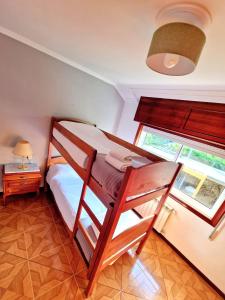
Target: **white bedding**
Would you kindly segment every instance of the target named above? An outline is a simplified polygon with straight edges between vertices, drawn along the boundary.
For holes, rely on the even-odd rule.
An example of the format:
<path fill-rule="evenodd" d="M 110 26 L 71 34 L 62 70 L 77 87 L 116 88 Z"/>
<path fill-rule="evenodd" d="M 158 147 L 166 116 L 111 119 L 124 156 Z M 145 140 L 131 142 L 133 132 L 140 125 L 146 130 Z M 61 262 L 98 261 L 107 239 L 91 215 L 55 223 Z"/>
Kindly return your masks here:
<path fill-rule="evenodd" d="M 67 164 L 57 164 L 51 166 L 48 172 L 46 179 L 54 195 L 55 200 L 60 211 L 67 225 L 72 232 L 73 229 L 83 184 L 82 180 L 77 173 L 73 170 L 71 166 Z M 102 203 L 89 188 L 87 188 L 85 200 L 100 222 L 102 223 L 106 212 L 106 208 Z M 122 214 L 113 237 L 117 236 L 123 231 L 128 228 L 140 222 L 140 218 L 131 210 L 130 210 Z M 79 231 L 78 235 L 78 239 L 83 249 L 85 255 L 88 260 L 91 258 L 92 251 L 83 237 L 81 232 Z M 87 213 L 83 209 L 81 216 L 81 221 L 84 226 L 89 233 L 91 229 L 94 233 L 92 226 L 93 225 L 91 220 Z M 91 237 L 94 243 L 96 243 L 96 237 L 91 233 Z"/>
<path fill-rule="evenodd" d="M 123 152 L 125 148 L 109 140 L 103 132 L 94 126 L 89 125 L 81 123 L 72 122 L 66 121 L 62 121 L 58 124 L 60 124 L 68 130 L 80 138 L 91 146 L 96 149 L 99 154 L 107 154 L 111 151 L 118 151 L 119 148 Z M 54 128 L 53 131 L 53 135 L 58 142 L 62 145 L 76 162 L 83 168 L 85 168 L 87 163 L 87 155 L 81 150 L 60 133 L 59 131 Z"/>
<path fill-rule="evenodd" d="M 80 199 L 80 197 L 83 185 L 83 181 L 73 169 L 69 165 L 65 164 L 57 164 L 50 167 L 46 179 L 54 195 L 55 200 L 60 211 L 66 223 L 72 232 L 76 215 Z M 104 205 L 98 199 L 88 187 L 85 197 L 86 201 L 90 207 L 96 215 L 101 215 L 105 213 L 106 209 Z M 85 211 L 82 211 L 82 218 L 88 217 Z"/>

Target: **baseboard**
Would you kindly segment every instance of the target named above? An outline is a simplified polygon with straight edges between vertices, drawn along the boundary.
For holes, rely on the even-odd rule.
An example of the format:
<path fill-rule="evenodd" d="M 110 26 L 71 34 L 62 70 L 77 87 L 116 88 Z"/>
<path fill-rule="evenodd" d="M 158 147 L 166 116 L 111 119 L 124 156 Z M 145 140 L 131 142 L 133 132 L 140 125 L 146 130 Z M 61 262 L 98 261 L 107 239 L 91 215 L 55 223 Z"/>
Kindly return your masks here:
<path fill-rule="evenodd" d="M 153 229 L 155 233 L 167 243 L 182 259 L 189 264 L 192 268 L 193 269 L 210 285 L 221 297 L 225 299 L 225 295 L 211 280 L 207 277 L 194 265 L 188 260 L 186 256 L 185 256 L 172 244 L 160 233 Z"/>

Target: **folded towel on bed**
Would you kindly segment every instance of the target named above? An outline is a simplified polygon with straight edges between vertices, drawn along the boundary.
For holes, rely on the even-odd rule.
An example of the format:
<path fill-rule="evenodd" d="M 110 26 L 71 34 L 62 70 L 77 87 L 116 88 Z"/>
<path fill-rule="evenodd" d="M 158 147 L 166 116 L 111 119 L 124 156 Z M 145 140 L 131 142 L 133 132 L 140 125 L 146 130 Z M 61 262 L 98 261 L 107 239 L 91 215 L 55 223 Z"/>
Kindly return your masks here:
<path fill-rule="evenodd" d="M 132 160 L 132 156 L 136 156 L 138 155 L 134 153 L 125 148 L 121 148 L 123 147 L 120 148 L 116 150 L 113 150 L 109 152 L 110 155 L 118 160 L 125 162 L 130 161 Z"/>
<path fill-rule="evenodd" d="M 122 172 L 125 172 L 127 168 L 128 167 L 132 165 L 132 160 L 128 161 L 122 161 L 117 159 L 109 154 L 105 156 L 105 161 L 118 170 Z"/>

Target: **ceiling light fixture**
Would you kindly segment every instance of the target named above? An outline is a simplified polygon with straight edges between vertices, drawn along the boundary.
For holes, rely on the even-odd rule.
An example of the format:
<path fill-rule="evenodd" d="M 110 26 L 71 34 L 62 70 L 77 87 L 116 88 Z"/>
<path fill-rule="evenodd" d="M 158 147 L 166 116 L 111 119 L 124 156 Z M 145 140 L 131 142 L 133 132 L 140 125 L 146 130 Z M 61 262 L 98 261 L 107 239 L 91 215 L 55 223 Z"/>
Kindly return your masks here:
<path fill-rule="evenodd" d="M 211 16 L 205 8 L 196 4 L 177 4 L 168 6 L 160 11 L 156 19 L 158 29 L 154 32 L 147 58 L 146 63 L 153 70 L 162 74 L 178 76 L 188 74 L 194 71 L 205 43 L 206 37 L 205 32 L 208 25 L 211 21 Z"/>

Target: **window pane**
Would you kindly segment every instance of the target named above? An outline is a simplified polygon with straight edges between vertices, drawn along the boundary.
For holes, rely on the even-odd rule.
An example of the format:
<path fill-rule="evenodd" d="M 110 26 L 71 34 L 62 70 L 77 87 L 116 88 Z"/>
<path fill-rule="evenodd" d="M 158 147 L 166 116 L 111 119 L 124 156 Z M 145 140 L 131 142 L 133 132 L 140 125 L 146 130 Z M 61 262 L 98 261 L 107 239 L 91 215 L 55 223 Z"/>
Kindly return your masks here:
<path fill-rule="evenodd" d="M 179 174 L 175 183 L 175 188 L 199 202 L 209 208 L 212 208 L 215 203 L 225 188 L 225 159 L 185 146 L 184 146 L 177 161 L 181 161 L 184 165 L 182 169 Z"/>
<path fill-rule="evenodd" d="M 138 144 L 138 146 L 150 152 L 155 154 L 168 160 L 175 160 L 182 146 L 182 145 L 164 137 L 157 134 L 150 133 L 143 130 L 140 138 Z"/>

